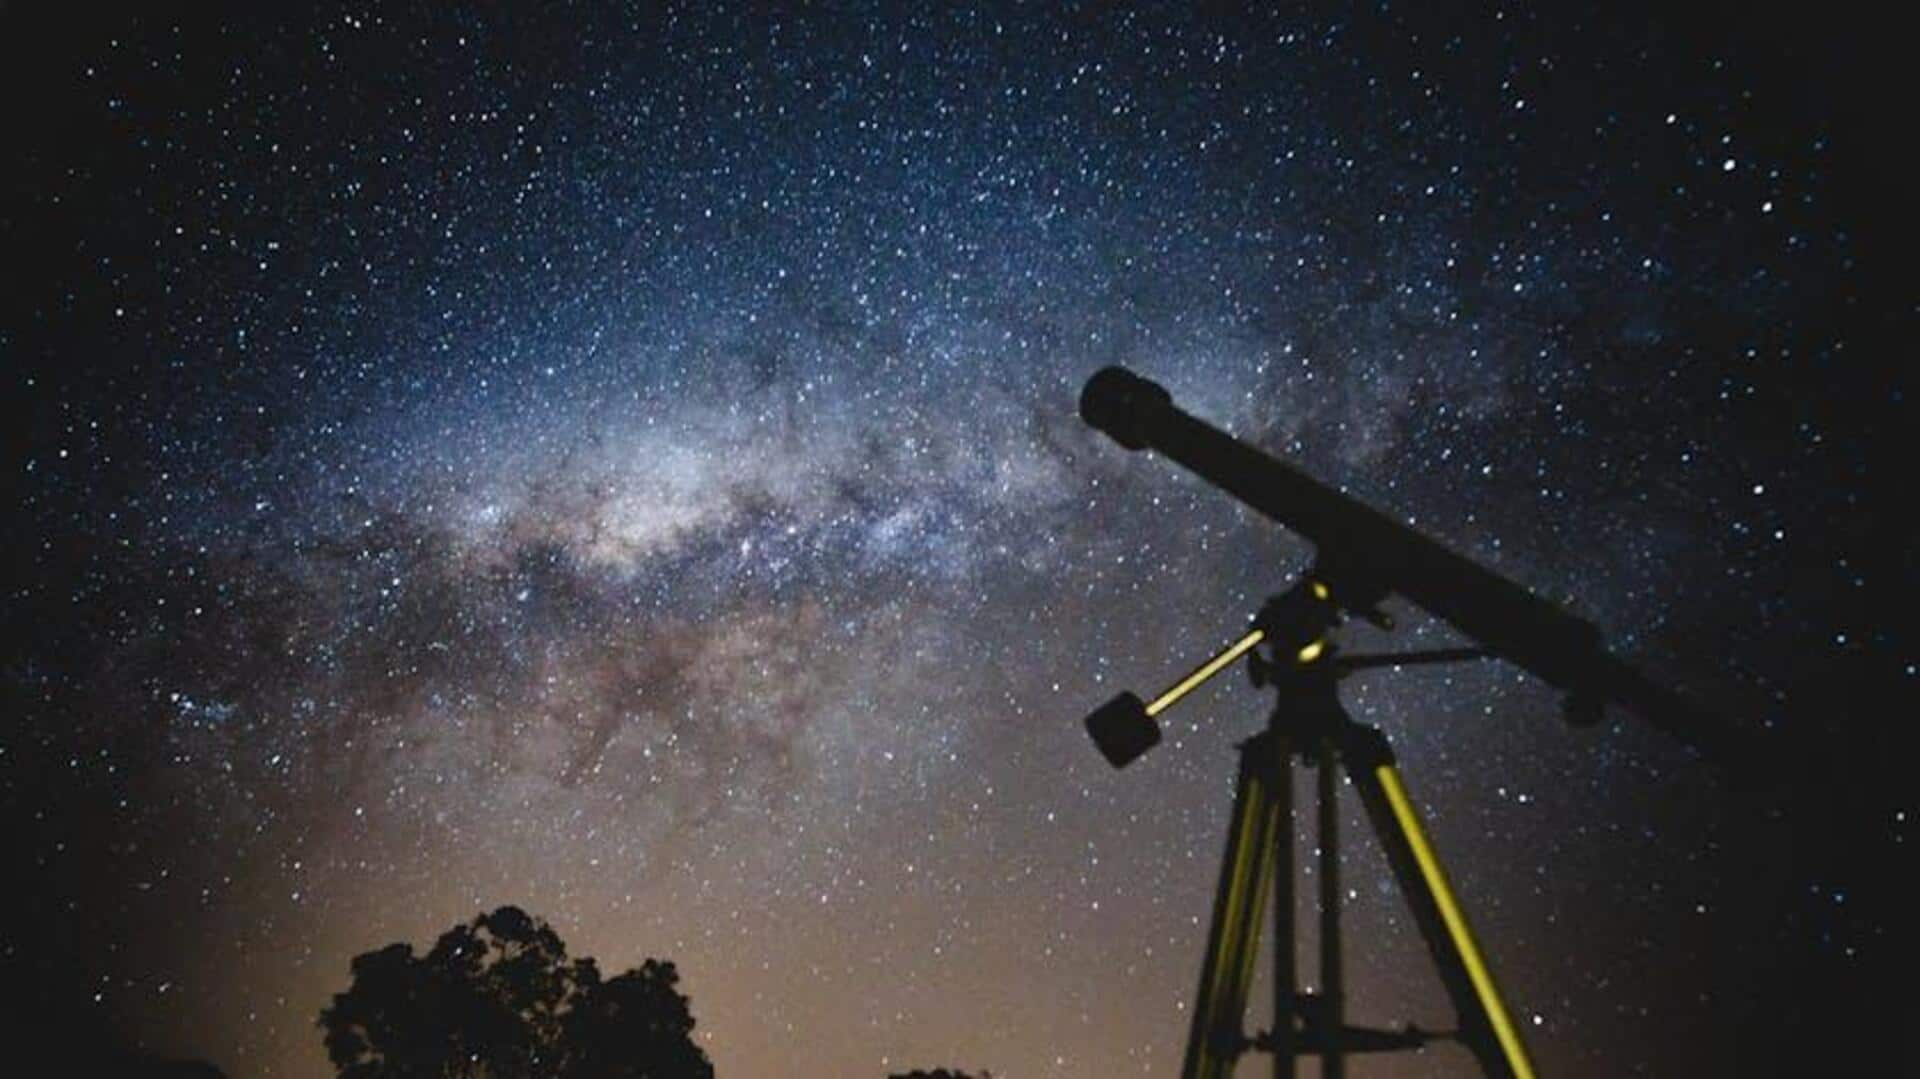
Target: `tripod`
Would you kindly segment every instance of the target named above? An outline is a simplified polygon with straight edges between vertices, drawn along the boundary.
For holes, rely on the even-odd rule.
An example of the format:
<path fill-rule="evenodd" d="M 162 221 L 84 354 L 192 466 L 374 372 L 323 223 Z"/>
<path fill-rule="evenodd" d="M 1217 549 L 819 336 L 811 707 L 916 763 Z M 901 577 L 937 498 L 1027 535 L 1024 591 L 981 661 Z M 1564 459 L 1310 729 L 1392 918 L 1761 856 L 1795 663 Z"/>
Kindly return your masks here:
<path fill-rule="evenodd" d="M 1401 781 L 1388 743 L 1380 730 L 1354 722 L 1338 699 L 1338 681 L 1355 669 L 1479 659 L 1488 653 L 1471 649 L 1356 657 L 1341 657 L 1327 635 L 1340 619 L 1326 585 L 1312 577 L 1264 606 L 1253 630 L 1149 704 L 1125 692 L 1087 718 L 1088 730 L 1111 762 L 1122 767 L 1160 740 L 1155 715 L 1265 640 L 1277 658 L 1251 657 L 1255 683 L 1271 686 L 1279 697 L 1265 730 L 1239 745 L 1239 770 L 1228 838 L 1182 1073 L 1186 1079 L 1225 1079 L 1249 1048 L 1272 1053 L 1276 1079 L 1292 1079 L 1298 1057 L 1319 1056 L 1322 1076 L 1341 1079 L 1348 1054 L 1416 1049 L 1442 1037 L 1456 1038 L 1472 1052 L 1487 1075 L 1531 1079 L 1532 1067 Z M 1360 798 L 1459 1019 L 1449 1035 L 1407 1027 L 1394 1031 L 1350 1026 L 1344 1021 L 1335 765 L 1342 767 Z M 1293 863 L 1293 767 L 1296 756 L 1317 770 L 1320 992 L 1296 993 Z M 1270 1031 L 1250 1037 L 1242 1029 L 1264 910 L 1271 901 L 1274 925 L 1274 1021 Z"/>

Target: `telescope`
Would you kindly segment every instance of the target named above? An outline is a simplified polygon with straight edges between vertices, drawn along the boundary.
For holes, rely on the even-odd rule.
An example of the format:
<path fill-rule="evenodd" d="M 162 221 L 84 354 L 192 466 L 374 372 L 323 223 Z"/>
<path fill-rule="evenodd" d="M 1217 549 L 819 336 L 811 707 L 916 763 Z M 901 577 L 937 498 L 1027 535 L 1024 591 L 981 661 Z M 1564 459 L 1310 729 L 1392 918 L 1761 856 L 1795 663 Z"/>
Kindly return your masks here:
<path fill-rule="evenodd" d="M 1463 632 L 1491 656 L 1513 662 L 1561 691 L 1566 718 L 1582 726 L 1599 721 L 1604 704 L 1619 704 L 1707 757 L 1725 762 L 1744 754 L 1743 738 L 1718 717 L 1696 710 L 1607 651 L 1595 626 L 1402 524 L 1176 407 L 1166 388 L 1115 365 L 1098 371 L 1085 385 L 1078 405 L 1083 420 L 1129 450 L 1153 449 L 1272 520 L 1303 536 L 1317 548 L 1314 577 L 1328 588 L 1335 603 L 1349 613 L 1385 625 L 1378 603 L 1395 592 Z"/>
<path fill-rule="evenodd" d="M 1488 1077 L 1533 1079 L 1530 1055 L 1431 842 L 1384 732 L 1355 721 L 1338 698 L 1339 681 L 1365 670 L 1497 658 L 1515 663 L 1564 693 L 1563 711 L 1576 724 L 1594 724 L 1608 703 L 1622 705 L 1722 764 L 1747 754 L 1743 736 L 1712 715 L 1697 711 L 1608 652 L 1596 627 L 1414 530 L 1177 408 L 1165 388 L 1116 366 L 1091 377 L 1079 401 L 1081 417 L 1129 450 L 1154 449 L 1315 545 L 1315 563 L 1290 588 L 1268 600 L 1238 638 L 1150 701 L 1124 691 L 1086 716 L 1085 726 L 1108 763 L 1122 769 L 1161 741 L 1157 715 L 1244 656 L 1255 684 L 1276 691 L 1266 730 L 1238 744 L 1240 763 L 1226 846 L 1182 1071 L 1183 1079 L 1227 1079 L 1249 1049 L 1272 1054 L 1275 1079 L 1292 1079 L 1298 1058 L 1318 1057 L 1322 1077 L 1343 1079 L 1349 1055 L 1421 1048 L 1440 1039 L 1457 1041 L 1472 1053 Z M 1358 797 L 1460 1022 L 1451 1033 L 1349 1025 L 1344 1012 L 1337 770 Z M 1299 989 L 1295 963 L 1293 770 L 1297 762 L 1317 771 L 1320 988 Z M 1391 627 L 1379 605 L 1391 594 L 1403 596 L 1472 639 L 1470 647 L 1356 656 L 1343 654 L 1337 631 L 1349 616 Z M 1251 1036 L 1242 1029 L 1264 910 L 1270 906 L 1274 929 L 1274 1018 L 1269 1030 Z"/>

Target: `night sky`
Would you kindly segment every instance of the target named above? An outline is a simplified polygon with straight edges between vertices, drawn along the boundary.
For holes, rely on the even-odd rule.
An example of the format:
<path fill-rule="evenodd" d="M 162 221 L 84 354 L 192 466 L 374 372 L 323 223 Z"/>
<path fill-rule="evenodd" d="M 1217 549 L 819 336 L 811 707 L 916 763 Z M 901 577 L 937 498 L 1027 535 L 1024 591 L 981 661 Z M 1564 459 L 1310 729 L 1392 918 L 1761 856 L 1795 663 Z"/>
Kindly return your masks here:
<path fill-rule="evenodd" d="M 486 908 L 521 904 L 610 971 L 671 958 L 720 1074 L 856 1076 L 947 1064 L 1016 1078 L 1177 1072 L 1230 802 L 1234 743 L 1260 727 L 1266 700 L 1232 676 L 1169 713 L 1168 742 L 1123 773 L 1097 756 L 1079 717 L 1122 687 L 1152 692 L 1223 642 L 1312 559 L 1312 548 L 1156 456 L 1124 453 L 1074 414 L 1086 376 L 1116 362 L 1167 384 L 1179 403 L 1596 621 L 1621 655 L 1793 752 L 1793 780 L 1732 778 L 1627 714 L 1571 729 L 1549 688 L 1500 664 L 1368 673 L 1346 687 L 1355 716 L 1385 729 L 1544 1074 L 1763 1073 L 1837 1035 L 1854 1055 L 1913 1051 L 1872 1026 L 1899 1000 L 1866 989 L 1902 959 L 1890 865 L 1909 854 L 1919 800 L 1897 775 L 1893 732 L 1912 720 L 1913 654 L 1896 617 L 1916 581 L 1910 528 L 1886 513 L 1912 355 L 1913 292 L 1895 282 L 1902 131 L 1865 29 L 1477 10 L 1450 17 L 1385 5 L 1263 15 L 1016 8 L 790 14 L 479 6 L 463 16 L 363 7 L 214 19 L 6 8 L 6 301 L 8 564 L 0 796 L 12 856 L 0 947 L 11 987 L 74 1028 L 253 1076 L 329 1075 L 315 1018 L 358 952 L 432 936 Z M 1447 1028 L 1453 1017 L 1355 803 L 1346 806 L 1350 1016 Z M 1354 631 L 1355 650 L 1460 643 L 1404 604 L 1401 632 Z M 1443 1046 L 1360 1074 L 1471 1074 L 1468 1054 Z"/>

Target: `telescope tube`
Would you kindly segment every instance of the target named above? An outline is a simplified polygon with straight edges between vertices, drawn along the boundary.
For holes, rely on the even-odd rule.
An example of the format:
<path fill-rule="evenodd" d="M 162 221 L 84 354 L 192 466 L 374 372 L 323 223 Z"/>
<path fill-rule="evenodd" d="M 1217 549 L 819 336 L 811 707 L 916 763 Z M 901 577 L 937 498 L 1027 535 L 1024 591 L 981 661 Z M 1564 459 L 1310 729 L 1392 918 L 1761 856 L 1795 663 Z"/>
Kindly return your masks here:
<path fill-rule="evenodd" d="M 1081 418 L 1129 450 L 1154 449 L 1315 545 L 1319 558 L 1317 571 L 1334 591 L 1334 600 L 1352 611 L 1369 607 L 1387 592 L 1396 592 L 1448 622 L 1499 657 L 1512 661 L 1570 696 L 1573 703 L 1613 701 L 1704 753 L 1732 753 L 1738 737 L 1720 719 L 1697 712 L 1607 652 L 1596 627 L 1431 539 L 1176 407 L 1166 389 L 1119 366 L 1101 369 L 1085 385 L 1079 402 Z"/>

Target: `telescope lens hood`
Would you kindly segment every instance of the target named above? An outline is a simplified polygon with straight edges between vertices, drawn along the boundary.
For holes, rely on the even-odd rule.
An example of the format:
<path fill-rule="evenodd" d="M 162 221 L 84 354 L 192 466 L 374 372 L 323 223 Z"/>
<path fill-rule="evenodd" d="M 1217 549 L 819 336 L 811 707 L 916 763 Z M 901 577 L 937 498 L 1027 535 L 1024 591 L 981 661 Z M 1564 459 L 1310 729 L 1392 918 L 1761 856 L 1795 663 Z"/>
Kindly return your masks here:
<path fill-rule="evenodd" d="M 1121 367 L 1109 366 L 1095 373 L 1083 388 L 1079 404 L 1080 415 L 1089 425 L 1107 434 L 1128 450 L 1144 450 L 1150 443 L 1148 433 L 1157 417 L 1172 405 L 1171 396 L 1166 389 Z"/>

